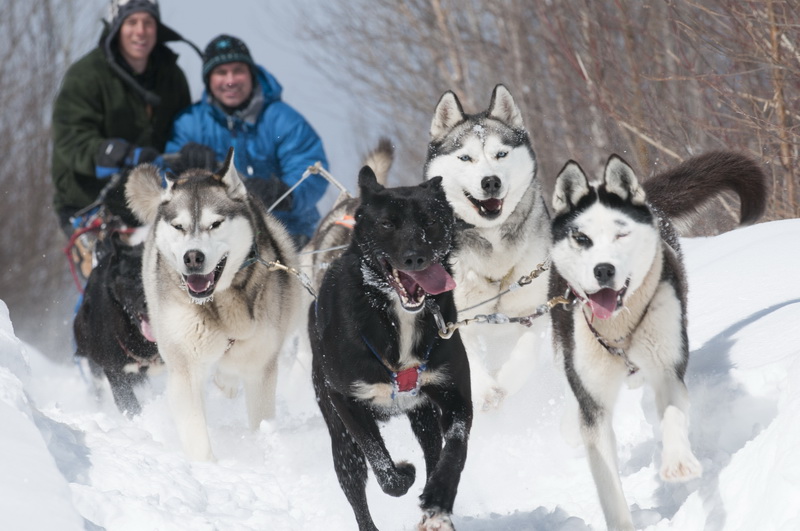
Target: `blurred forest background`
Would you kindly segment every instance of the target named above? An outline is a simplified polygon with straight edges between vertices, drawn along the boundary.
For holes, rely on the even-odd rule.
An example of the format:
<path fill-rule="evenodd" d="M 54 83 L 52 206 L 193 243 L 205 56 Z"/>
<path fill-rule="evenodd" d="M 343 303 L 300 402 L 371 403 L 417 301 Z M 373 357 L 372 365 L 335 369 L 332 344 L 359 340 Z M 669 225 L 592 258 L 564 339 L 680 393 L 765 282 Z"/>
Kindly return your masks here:
<path fill-rule="evenodd" d="M 347 89 L 359 103 L 359 115 L 352 118 L 365 139 L 388 133 L 395 141 L 398 162 L 391 179 L 397 184 L 410 184 L 420 179 L 433 109 L 444 90 L 457 92 L 467 113 L 486 109 L 494 85 L 504 82 L 522 110 L 539 160 L 539 174 L 548 187 L 566 160 L 573 158 L 595 175 L 612 151 L 621 154 L 644 177 L 696 154 L 717 148 L 741 151 L 762 162 L 772 182 L 767 219 L 800 217 L 800 185 L 797 164 L 800 147 L 800 2 L 796 0 L 353 0 L 296 5 L 298 29 L 310 43 L 304 52 L 311 63 L 324 70 L 331 83 Z M 0 157 L 0 208 L 6 229 L 1 234 L 0 298 L 9 306 L 17 335 L 43 350 L 53 347 L 48 329 L 70 325 L 75 292 L 62 250 L 66 242 L 51 207 L 50 160 L 50 127 L 52 103 L 67 65 L 87 51 L 99 32 L 96 13 L 87 16 L 82 0 L 0 0 Z M 696 235 L 730 229 L 737 204 L 732 200 L 712 208 L 709 223 L 696 227 Z"/>

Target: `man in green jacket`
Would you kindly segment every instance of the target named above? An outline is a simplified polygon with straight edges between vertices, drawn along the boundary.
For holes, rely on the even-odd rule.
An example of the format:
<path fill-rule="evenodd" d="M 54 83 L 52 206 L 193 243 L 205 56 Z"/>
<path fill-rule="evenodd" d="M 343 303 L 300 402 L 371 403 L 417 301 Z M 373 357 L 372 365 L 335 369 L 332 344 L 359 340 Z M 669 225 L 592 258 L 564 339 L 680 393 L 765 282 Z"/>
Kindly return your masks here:
<path fill-rule="evenodd" d="M 185 39 L 161 22 L 157 0 L 112 0 L 107 19 L 98 46 L 71 66 L 64 77 L 53 111 L 53 141 L 52 176 L 55 189 L 54 204 L 64 231 L 69 235 L 73 228 L 70 218 L 77 212 L 95 202 L 111 176 L 143 162 L 153 162 L 164 149 L 176 114 L 191 103 L 190 92 L 184 73 L 177 64 L 177 55 L 163 43 Z M 125 205 L 123 186 L 121 182 L 109 192 L 104 204 L 127 224 L 136 225 L 136 221 Z"/>

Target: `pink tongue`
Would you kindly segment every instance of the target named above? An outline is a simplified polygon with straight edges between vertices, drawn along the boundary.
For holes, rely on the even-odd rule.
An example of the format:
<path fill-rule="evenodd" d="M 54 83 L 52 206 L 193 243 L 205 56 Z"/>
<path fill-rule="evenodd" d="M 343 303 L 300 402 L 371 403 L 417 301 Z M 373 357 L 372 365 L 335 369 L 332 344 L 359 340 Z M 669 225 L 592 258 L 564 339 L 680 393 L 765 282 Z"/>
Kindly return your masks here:
<path fill-rule="evenodd" d="M 149 320 L 145 317 L 140 317 L 140 329 L 142 334 L 148 341 L 152 342 L 156 342 L 153 334 L 151 324 L 150 326 Z"/>
<path fill-rule="evenodd" d="M 502 205 L 501 200 L 493 198 L 481 202 L 484 209 L 490 212 L 494 212 L 500 209 Z"/>
<path fill-rule="evenodd" d="M 213 284 L 214 278 L 214 273 L 212 272 L 206 275 L 193 274 L 187 276 L 186 282 L 190 290 L 195 293 L 201 293 L 206 291 Z"/>
<path fill-rule="evenodd" d="M 610 318 L 617 306 L 617 292 L 609 288 L 605 288 L 589 296 L 589 305 L 592 310 L 594 316 L 600 319 L 606 319 Z"/>
<path fill-rule="evenodd" d="M 434 264 L 423 270 L 417 271 L 403 271 L 403 273 L 411 277 L 418 284 L 423 288 L 425 292 L 434 295 L 439 294 L 453 289 L 457 286 L 453 279 L 441 264 Z"/>

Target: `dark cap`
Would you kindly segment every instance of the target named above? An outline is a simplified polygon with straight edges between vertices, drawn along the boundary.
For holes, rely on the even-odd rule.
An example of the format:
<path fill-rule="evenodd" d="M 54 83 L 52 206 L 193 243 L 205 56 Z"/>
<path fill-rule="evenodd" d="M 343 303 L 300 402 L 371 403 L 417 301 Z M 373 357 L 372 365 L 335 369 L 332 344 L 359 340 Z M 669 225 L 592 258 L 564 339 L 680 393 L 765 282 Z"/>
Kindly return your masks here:
<path fill-rule="evenodd" d="M 139 12 L 145 12 L 151 15 L 156 21 L 160 23 L 160 10 L 157 0 L 111 0 L 108 10 L 107 20 L 111 37 L 115 36 L 119 30 L 124 20 L 132 14 Z"/>
<path fill-rule="evenodd" d="M 204 82 L 207 84 L 211 71 L 216 67 L 223 64 L 234 62 L 241 62 L 247 64 L 252 72 L 255 68 L 255 64 L 245 43 L 238 38 L 228 35 L 223 34 L 213 39 L 207 46 L 204 53 L 204 59 L 202 73 Z"/>

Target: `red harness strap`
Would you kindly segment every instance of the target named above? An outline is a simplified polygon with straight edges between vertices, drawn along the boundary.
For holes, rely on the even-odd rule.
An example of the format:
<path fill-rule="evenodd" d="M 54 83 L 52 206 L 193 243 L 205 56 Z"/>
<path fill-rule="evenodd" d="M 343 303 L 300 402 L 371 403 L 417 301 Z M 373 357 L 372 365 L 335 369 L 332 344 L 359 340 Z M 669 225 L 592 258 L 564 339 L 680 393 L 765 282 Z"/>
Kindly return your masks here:
<path fill-rule="evenodd" d="M 397 392 L 410 392 L 415 395 L 420 385 L 419 379 L 419 375 L 425 368 L 425 364 L 409 368 L 392 374 L 395 386 Z"/>
<path fill-rule="evenodd" d="M 366 338 L 362 335 L 363 340 L 373 354 L 381 363 L 391 378 L 392 388 L 392 394 L 391 398 L 395 399 L 401 392 L 413 396 L 417 395 L 421 386 L 419 375 L 427 369 L 427 362 L 435 342 L 431 343 L 424 355 L 421 363 L 398 372 L 391 369 L 377 351 L 373 347 Z"/>

